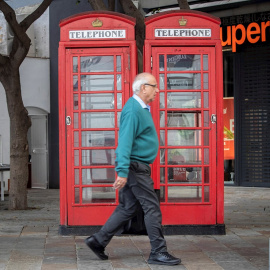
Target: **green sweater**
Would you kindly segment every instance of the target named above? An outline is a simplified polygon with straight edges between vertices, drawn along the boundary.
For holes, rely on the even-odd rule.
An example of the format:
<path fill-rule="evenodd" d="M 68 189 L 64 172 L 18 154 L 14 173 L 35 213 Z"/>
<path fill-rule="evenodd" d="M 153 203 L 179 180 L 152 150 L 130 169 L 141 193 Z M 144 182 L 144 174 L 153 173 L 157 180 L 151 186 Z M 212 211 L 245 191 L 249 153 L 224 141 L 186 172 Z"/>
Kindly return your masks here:
<path fill-rule="evenodd" d="M 117 164 L 116 169 L 118 176 L 123 177 L 127 177 L 128 175 L 130 163 L 132 161 L 136 161 L 147 164 L 151 164 L 156 157 L 158 149 L 158 139 L 156 131 L 151 114 L 148 110 L 143 108 L 138 101 L 131 97 L 127 102 L 124 107 L 121 114 L 120 123 L 120 127 L 118 145 L 116 152 L 116 160 Z"/>

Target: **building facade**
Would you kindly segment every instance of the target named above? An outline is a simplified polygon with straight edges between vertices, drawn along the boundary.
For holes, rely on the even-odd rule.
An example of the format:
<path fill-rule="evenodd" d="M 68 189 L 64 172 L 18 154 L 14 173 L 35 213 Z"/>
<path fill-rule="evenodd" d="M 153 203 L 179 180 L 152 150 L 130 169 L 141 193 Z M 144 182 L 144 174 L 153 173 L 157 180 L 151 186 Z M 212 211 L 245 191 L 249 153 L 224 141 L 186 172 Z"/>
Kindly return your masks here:
<path fill-rule="evenodd" d="M 223 12 L 221 11 L 214 13 L 221 18 L 224 73 L 224 105 L 230 99 L 234 99 L 234 121 L 231 128 L 234 139 L 234 156 L 227 158 L 224 163 L 225 175 L 225 182 L 243 186 L 257 186 L 270 187 L 269 156 L 269 147 L 267 137 L 269 130 L 270 74 L 269 76 L 270 62 L 270 4 L 268 0 L 263 3 L 259 3 L 249 6 L 244 5 L 240 8 L 236 8 Z"/>
<path fill-rule="evenodd" d="M 217 2 L 189 1 L 191 9 L 209 13 L 221 19 L 221 36 L 223 48 L 224 90 L 224 100 L 233 102 L 229 110 L 234 110 L 234 118 L 229 119 L 230 127 L 226 126 L 225 132 L 229 137 L 230 145 L 233 139 L 233 154 L 225 159 L 224 167 L 225 183 L 246 186 L 255 186 L 270 187 L 270 180 L 269 145 L 267 139 L 269 127 L 270 75 L 269 38 L 270 6 L 270 1 L 218 1 L 223 5 L 218 5 Z M 80 5 L 72 1 L 53 1 L 50 7 L 45 13 L 34 25 L 29 34 L 35 42 L 21 68 L 23 100 L 31 116 L 33 125 L 29 133 L 32 167 L 32 171 L 38 175 L 40 171 L 39 164 L 47 164 L 43 170 L 43 178 L 32 176 L 32 187 L 59 188 L 59 157 L 58 66 L 58 49 L 60 37 L 59 21 L 72 15 L 91 10 L 91 5 L 86 1 L 81 1 Z M 2 151 L 0 159 L 3 163 L 9 163 L 9 122 L 6 105 L 4 89 L 0 90 L 1 125 L 0 132 L 2 144 Z M 153 6 L 153 1 L 135 1 L 147 16 L 159 10 L 173 9 L 177 7 L 177 1 L 159 1 L 159 7 Z M 17 15 L 22 17 L 29 13 L 32 7 L 42 1 L 36 0 L 25 0 L 15 4 L 13 8 L 18 9 Z M 2 16 L 0 32 L 3 37 L 0 44 L 2 54 L 8 49 L 8 32 Z M 39 142 L 34 139 L 40 137 L 38 133 L 41 129 L 45 135 Z M 116 10 L 121 12 L 121 7 L 116 0 Z M 10 177 L 5 172 L 5 182 Z M 6 2 L 12 4 L 10 0 Z"/>

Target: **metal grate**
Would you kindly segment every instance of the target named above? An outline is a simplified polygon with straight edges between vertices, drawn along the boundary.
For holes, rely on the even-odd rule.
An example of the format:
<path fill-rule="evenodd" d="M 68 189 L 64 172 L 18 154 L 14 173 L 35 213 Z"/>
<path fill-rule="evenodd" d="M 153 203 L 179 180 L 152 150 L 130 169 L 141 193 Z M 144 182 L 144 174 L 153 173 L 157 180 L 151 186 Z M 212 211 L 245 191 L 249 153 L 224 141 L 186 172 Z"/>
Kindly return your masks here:
<path fill-rule="evenodd" d="M 236 89 L 236 91 L 240 91 L 239 100 L 240 101 L 239 108 L 236 110 L 240 112 L 240 118 L 238 122 L 240 126 L 238 139 L 240 155 L 238 157 L 240 166 L 241 174 L 240 184 L 250 186 L 270 186 L 270 145 L 269 141 L 270 125 L 270 53 L 269 46 L 255 46 L 247 48 L 241 53 L 240 76 L 240 89 Z"/>

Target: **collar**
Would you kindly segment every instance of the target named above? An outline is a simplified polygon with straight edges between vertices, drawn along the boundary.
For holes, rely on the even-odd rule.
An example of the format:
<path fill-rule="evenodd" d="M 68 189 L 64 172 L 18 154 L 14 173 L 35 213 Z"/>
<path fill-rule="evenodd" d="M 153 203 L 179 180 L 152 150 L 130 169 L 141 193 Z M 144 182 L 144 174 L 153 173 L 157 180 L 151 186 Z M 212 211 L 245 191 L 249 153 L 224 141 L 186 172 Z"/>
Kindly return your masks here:
<path fill-rule="evenodd" d="M 134 94 L 133 97 L 133 98 L 139 102 L 142 108 L 147 109 L 150 113 L 150 106 L 145 104 L 143 101 L 138 95 Z"/>

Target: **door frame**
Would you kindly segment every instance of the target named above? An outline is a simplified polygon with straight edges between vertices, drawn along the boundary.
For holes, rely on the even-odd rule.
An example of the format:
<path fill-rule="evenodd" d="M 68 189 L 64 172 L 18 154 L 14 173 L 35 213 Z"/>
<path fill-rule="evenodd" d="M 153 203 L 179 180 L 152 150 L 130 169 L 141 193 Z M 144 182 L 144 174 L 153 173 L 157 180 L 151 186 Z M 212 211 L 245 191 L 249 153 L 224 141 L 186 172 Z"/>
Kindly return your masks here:
<path fill-rule="evenodd" d="M 42 188 L 47 189 L 49 185 L 49 151 L 48 132 L 48 114 L 45 110 L 35 107 L 27 107 L 28 113 L 28 114 L 31 119 L 35 117 L 41 117 L 45 118 L 46 122 L 46 128 L 45 132 L 46 140 L 46 165 L 45 163 L 46 169 L 45 167 L 46 173 L 46 177 L 47 179 L 44 187 L 34 187 L 32 186 L 33 172 L 34 174 L 32 163 L 32 156 L 31 154 L 33 150 L 32 143 L 32 130 L 33 126 L 30 127 L 28 133 L 29 155 L 30 153 L 31 157 L 31 168 L 28 172 L 32 174 L 28 177 L 31 179 L 31 188 Z"/>
<path fill-rule="evenodd" d="M 84 168 L 102 168 L 102 167 L 91 164 L 85 167 L 82 165 L 81 154 L 79 158 L 80 162 L 79 167 L 74 165 L 73 141 L 74 143 L 74 130 L 76 130 L 80 133 L 84 130 L 79 124 L 78 128 L 74 128 L 73 113 L 76 111 L 76 113 L 82 113 L 86 110 L 80 110 L 80 99 L 79 97 L 78 111 L 73 109 L 73 94 L 79 95 L 80 90 L 73 92 L 72 63 L 72 57 L 99 56 L 115 55 L 115 60 L 117 55 L 121 55 L 122 63 L 122 67 L 121 72 L 122 76 L 121 91 L 114 89 L 114 96 L 118 93 L 122 93 L 122 108 L 131 95 L 130 66 L 130 51 L 129 47 L 112 47 L 108 48 L 102 48 L 102 51 L 99 51 L 94 48 L 66 49 L 67 58 L 66 65 L 67 71 L 66 104 L 66 116 L 71 116 L 71 125 L 66 126 L 67 165 L 67 194 L 69 199 L 68 202 L 68 224 L 72 226 L 93 225 L 103 225 L 118 204 L 118 192 L 115 190 L 115 202 L 94 202 L 84 203 L 83 200 L 83 189 L 86 185 L 88 188 L 103 187 L 112 187 L 112 184 L 103 184 L 101 185 L 93 184 L 85 185 L 81 181 L 79 185 L 74 183 L 74 168 L 76 167 L 80 171 Z M 116 106 L 112 109 L 105 109 L 105 111 L 111 110 L 115 116 L 115 124 L 117 120 L 116 114 L 122 110 Z M 116 149 L 118 140 L 117 131 L 119 128 L 116 124 L 113 129 L 115 133 L 115 145 L 114 149 Z M 75 202 L 75 189 L 79 190 L 79 195 L 80 201 Z M 97 148 L 90 148 L 92 151 L 103 150 L 104 147 Z M 103 112 L 101 109 L 94 109 L 93 113 Z M 97 93 L 101 94 L 105 92 L 96 90 L 92 93 Z M 106 128 L 95 128 L 92 130 L 106 130 Z M 77 151 L 83 151 L 81 144 Z M 117 70 L 115 65 L 113 74 Z M 100 211 L 102 211 L 103 215 L 99 215 Z M 93 92 L 89 90 L 88 95 Z M 106 165 L 109 166 L 111 169 L 113 165 Z M 81 118 L 78 116 L 79 123 Z M 113 131 L 111 127 L 109 131 Z M 99 75 L 100 72 L 95 74 Z"/>
<path fill-rule="evenodd" d="M 216 146 L 215 142 L 216 138 L 216 123 L 212 124 L 209 117 L 213 114 L 216 114 L 216 97 L 214 72 L 215 68 L 215 51 L 213 47 L 185 47 L 177 45 L 176 47 L 152 46 L 151 56 L 152 54 L 152 72 L 155 77 L 159 79 L 159 55 L 180 54 L 201 54 L 201 67 L 200 72 L 202 81 L 204 72 L 209 73 L 209 86 L 205 90 L 202 83 L 201 88 L 193 91 L 201 93 L 202 97 L 202 107 L 195 109 L 188 109 L 186 110 L 198 111 L 202 112 L 201 118 L 204 119 L 203 112 L 208 111 L 209 113 L 208 117 L 209 125 L 208 127 L 203 125 L 198 129 L 202 131 L 207 130 L 211 131 L 210 136 L 214 135 L 215 138 L 209 139 L 210 144 L 209 145 L 209 167 L 203 163 L 199 166 L 201 169 L 208 167 L 210 171 L 210 180 L 207 185 L 203 180 L 204 177 L 202 173 L 201 183 L 173 184 L 179 187 L 184 186 L 193 188 L 197 187 L 201 189 L 201 202 L 161 202 L 161 208 L 163 215 L 163 224 L 169 225 L 174 224 L 216 224 L 216 200 L 217 196 L 216 191 L 216 159 L 215 161 Z M 160 130 L 159 126 L 160 122 L 159 111 L 159 100 L 153 103 L 153 117 L 158 132 L 158 136 L 160 136 Z M 160 187 L 159 183 L 160 175 L 159 161 L 157 157 L 154 163 L 153 177 L 155 184 L 155 188 L 159 189 Z M 209 55 L 208 60 L 209 70 L 203 72 L 202 57 L 205 54 Z M 203 104 L 204 92 L 209 93 L 209 106 L 204 108 Z M 201 134 L 201 146 L 186 146 L 186 148 L 195 149 L 200 149 L 204 150 L 203 138 Z M 210 202 L 204 201 L 204 191 L 208 186 L 209 188 Z M 173 183 L 166 182 L 161 185 L 166 191 Z M 195 71 L 183 71 L 181 72 L 193 74 Z M 186 93 L 187 90 L 183 89 L 178 91 Z M 166 93 L 166 86 L 161 92 Z M 175 72 L 165 71 L 165 73 L 175 73 Z M 179 211 L 183 213 L 181 215 L 177 214 Z M 164 149 L 168 149 L 164 144 Z M 169 164 L 165 164 L 165 168 Z M 203 155 L 202 156 L 202 163 L 203 161 Z"/>
<path fill-rule="evenodd" d="M 215 64 L 216 68 L 215 72 L 216 90 L 216 116 L 217 114 L 216 131 L 217 136 L 216 139 L 216 149 L 217 153 L 216 160 L 216 207 L 215 213 L 216 217 L 214 224 L 218 224 L 217 225 L 218 234 L 223 234 L 225 232 L 224 221 L 224 154 L 223 133 L 224 128 L 223 123 L 223 83 L 222 60 L 222 48 L 219 40 L 181 40 L 180 44 L 178 40 L 154 40 L 149 39 L 145 40 L 144 53 L 144 71 L 152 73 L 154 71 L 152 67 L 153 65 L 152 52 L 152 48 L 157 47 L 178 47 L 181 45 L 181 47 L 210 47 L 214 48 L 215 54 Z M 222 228 L 218 227 L 221 223 Z M 169 234 L 171 229 L 168 229 Z M 152 168 L 155 170 L 158 168 Z"/>

